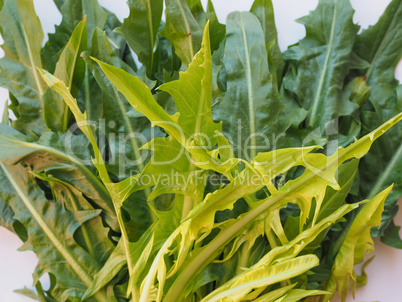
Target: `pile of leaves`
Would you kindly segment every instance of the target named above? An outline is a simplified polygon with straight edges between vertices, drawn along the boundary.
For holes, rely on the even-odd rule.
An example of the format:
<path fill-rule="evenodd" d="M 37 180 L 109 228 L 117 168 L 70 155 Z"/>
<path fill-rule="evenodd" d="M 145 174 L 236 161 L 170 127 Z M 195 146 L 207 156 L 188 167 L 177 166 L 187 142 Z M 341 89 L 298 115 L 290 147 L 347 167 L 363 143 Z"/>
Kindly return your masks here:
<path fill-rule="evenodd" d="M 54 0 L 62 15 L 62 21 L 43 47 L 43 32 L 31 0 L 0 0 L 0 27 L 5 55 L 0 61 L 0 86 L 9 89 L 10 99 L 0 125 L 0 224 L 16 234 L 24 243 L 22 250 L 33 250 L 40 260 L 34 274 L 35 292 L 27 289 L 19 291 L 40 301 L 165 301 L 330 301 L 337 291 L 344 301 L 348 291 L 366 282 L 367 275 L 357 276 L 353 269 L 373 248 L 373 236 L 396 248 L 402 248 L 402 241 L 393 222 L 402 188 L 401 129 L 402 88 L 394 77 L 394 70 L 402 55 L 402 0 L 393 0 L 377 24 L 359 33 L 359 26 L 353 23 L 353 10 L 348 0 L 321 0 L 314 11 L 299 20 L 306 27 L 306 36 L 283 53 L 279 50 L 272 3 L 268 0 L 255 0 L 250 12 L 234 12 L 220 25 L 210 0 L 205 11 L 199 0 L 128 0 L 130 14 L 123 23 L 93 0 Z M 50 288 L 44 289 L 38 279 L 46 273 L 50 278 Z M 11 110 L 16 118 L 12 121 L 7 114 Z M 139 64 L 134 61 L 132 51 L 138 56 Z"/>

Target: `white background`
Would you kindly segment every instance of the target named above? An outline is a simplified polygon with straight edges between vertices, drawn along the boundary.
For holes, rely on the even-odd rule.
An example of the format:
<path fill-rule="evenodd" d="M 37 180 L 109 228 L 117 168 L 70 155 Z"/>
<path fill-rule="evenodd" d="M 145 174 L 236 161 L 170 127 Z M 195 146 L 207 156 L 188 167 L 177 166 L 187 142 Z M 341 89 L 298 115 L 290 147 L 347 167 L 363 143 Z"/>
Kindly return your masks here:
<path fill-rule="evenodd" d="M 32 281 L 32 274 L 37 261 L 36 256 L 31 252 L 16 252 L 23 243 L 17 237 L 0 226 L 0 302 L 28 302 L 33 300 L 14 293 L 13 290 L 23 288 L 24 286 L 31 287 Z M 391 248 L 376 240 L 375 245 L 376 258 L 366 270 L 369 277 L 367 286 L 357 290 L 356 295 L 356 301 L 375 301 L 392 302 L 401 300 L 402 268 L 402 251 Z M 293 20 L 307 14 L 316 7 L 318 0 L 273 0 L 277 27 L 279 34 L 278 42 L 282 50 L 286 49 L 288 45 L 295 43 L 305 35 L 304 27 Z M 356 12 L 353 20 L 364 28 L 376 22 L 390 1 L 386 0 L 350 0 Z M 35 9 L 42 23 L 45 33 L 54 32 L 54 24 L 60 24 L 61 17 L 52 0 L 34 0 Z M 228 13 L 237 10 L 249 10 L 253 0 L 213 0 L 219 19 L 223 24 Z M 125 0 L 98 0 L 102 5 L 116 14 L 121 21 L 128 16 L 128 9 Z M 0 87 L 0 115 L 1 117 L 5 102 L 8 98 L 7 91 Z M 395 75 L 401 82 L 402 76 L 402 64 L 399 65 Z M 395 219 L 398 225 L 402 225 L 402 210 Z M 45 286 L 49 282 L 43 277 Z M 0 57 L 4 56 L 2 50 L 0 50 Z M 353 301 L 352 297 L 348 297 L 347 301 Z M 205 7 L 207 1 L 203 1 Z"/>

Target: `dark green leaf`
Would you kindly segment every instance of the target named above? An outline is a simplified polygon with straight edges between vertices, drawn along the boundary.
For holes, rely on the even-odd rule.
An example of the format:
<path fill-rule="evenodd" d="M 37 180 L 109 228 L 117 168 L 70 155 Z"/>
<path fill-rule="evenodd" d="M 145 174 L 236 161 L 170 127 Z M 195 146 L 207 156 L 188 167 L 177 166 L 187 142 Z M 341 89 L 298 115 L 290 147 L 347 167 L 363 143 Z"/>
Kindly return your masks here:
<path fill-rule="evenodd" d="M 215 10 L 213 4 L 211 0 L 208 0 L 207 11 L 208 18 L 210 22 L 210 26 L 211 50 L 213 52 L 219 48 L 219 46 L 224 39 L 225 38 L 226 26 L 223 24 L 219 23 L 219 21 L 216 15 Z"/>
<path fill-rule="evenodd" d="M 399 83 L 394 76 L 395 67 L 402 57 L 402 21 L 402 0 L 393 0 L 389 5 L 384 13 L 376 24 L 370 27 L 357 36 L 354 50 L 360 57 L 370 63 L 369 67 L 366 71 L 364 75 L 367 79 L 367 83 L 371 88 L 370 98 L 383 109 L 394 109 L 396 101 L 396 94 L 395 90 Z"/>
<path fill-rule="evenodd" d="M 147 71 L 147 75 L 151 78 L 152 74 L 156 69 L 157 67 L 154 56 L 156 37 L 160 25 L 163 6 L 163 0 L 129 0 L 128 3 L 130 9 L 130 13 L 129 17 L 125 19 L 123 25 L 117 30 L 126 38 L 129 45 L 137 55 L 139 60 L 145 67 Z"/>
<path fill-rule="evenodd" d="M 312 129 L 319 127 L 321 132 L 325 129 L 326 123 L 337 117 L 350 114 L 356 109 L 356 105 L 348 101 L 342 102 L 341 95 L 344 81 L 348 73 L 349 62 L 358 27 L 353 22 L 353 10 L 348 0 L 340 0 L 338 1 L 320 1 L 315 11 L 297 21 L 306 26 L 306 37 L 300 41 L 297 45 L 292 47 L 284 54 L 285 60 L 293 62 L 297 65 L 296 72 L 293 84 L 284 82 L 284 87 L 292 91 L 298 96 L 298 100 L 305 108 L 310 110 L 307 120 L 308 126 Z"/>
<path fill-rule="evenodd" d="M 15 218 L 26 226 L 28 233 L 28 239 L 24 244 L 23 249 L 32 249 L 37 255 L 39 259 L 38 269 L 41 274 L 48 271 L 55 275 L 61 288 L 60 295 L 65 294 L 69 291 L 73 290 L 77 293 L 82 292 L 92 283 L 92 275 L 100 269 L 100 264 L 78 245 L 74 238 L 74 234 L 82 224 L 98 216 L 100 212 L 94 210 L 78 211 L 73 213 L 65 210 L 61 204 L 47 201 L 43 193 L 27 170 L 18 165 L 11 167 L 0 163 L 2 169 L 1 173 L 2 181 L 4 184 L 14 189 L 14 193 L 10 197 L 9 204 L 15 213 Z M 105 302 L 107 301 L 105 293 L 99 293 L 97 298 Z"/>
<path fill-rule="evenodd" d="M 225 51 L 223 61 L 226 70 L 227 90 L 224 98 L 214 105 L 214 118 L 223 121 L 223 131 L 233 145 L 235 156 L 250 160 L 259 152 L 275 149 L 277 136 L 281 131 L 276 119 L 282 107 L 279 102 L 279 98 L 273 86 L 272 79 L 268 66 L 268 57 L 265 45 L 264 35 L 259 20 L 253 14 L 246 12 L 234 12 L 227 17 L 227 33 Z"/>
<path fill-rule="evenodd" d="M 131 175 L 140 173 L 144 167 L 146 156 L 138 150 L 144 142 L 139 141 L 142 137 L 146 137 L 141 133 L 151 126 L 149 121 L 135 110 L 104 74 L 101 70 L 99 66 L 90 59 L 88 54 L 85 54 L 85 60 L 103 93 L 103 117 L 105 120 L 105 126 L 102 130 L 108 139 L 111 146 L 112 157 L 115 167 L 112 172 L 121 179 L 126 178 Z M 115 55 L 105 33 L 98 29 L 94 31 L 91 55 L 96 58 L 120 68 L 135 76 L 137 76 L 131 68 Z M 111 132 L 118 136 L 110 136 Z"/>
<path fill-rule="evenodd" d="M 88 167 L 84 163 L 91 162 L 90 155 L 88 151 L 88 142 L 81 136 L 69 134 L 60 137 L 51 132 L 45 133 L 36 144 L 30 137 L 24 135 L 10 127 L 0 124 L 0 146 L 2 146 L 0 154 L 0 159 L 15 162 L 22 159 L 36 171 L 40 172 L 46 169 L 58 178 L 77 187 L 86 195 L 105 210 L 107 223 L 114 229 L 116 229 L 116 218 L 110 197 L 105 187 Z"/>
<path fill-rule="evenodd" d="M 272 53 L 273 61 L 277 73 L 278 83 L 280 85 L 282 79 L 282 75 L 284 67 L 284 62 L 282 58 L 282 54 L 279 47 L 278 40 L 277 31 L 275 23 L 273 6 L 271 0 L 255 0 L 252 6 L 250 11 L 257 16 L 261 23 L 265 38 L 265 43 L 267 44 L 273 41 L 275 43 L 273 47 Z"/>
<path fill-rule="evenodd" d="M 106 23 L 108 14 L 104 10 L 98 3 L 97 0 L 65 0 L 60 9 L 62 16 L 61 24 L 56 26 L 56 30 L 54 34 L 49 34 L 49 40 L 44 47 L 42 55 L 45 69 L 53 73 L 60 54 L 68 42 L 74 30 L 80 21 L 82 21 L 86 15 L 87 17 L 87 31 L 88 45 L 90 46 L 92 34 L 96 27 L 103 29 Z"/>
<path fill-rule="evenodd" d="M 78 92 L 83 80 L 85 72 L 85 64 L 80 55 L 87 47 L 87 39 L 86 34 L 87 30 L 86 25 L 86 19 L 78 24 L 66 46 L 61 53 L 58 63 L 56 64 L 55 75 L 63 81 L 69 88 L 73 96 L 77 96 Z M 65 133 L 69 125 L 71 115 L 70 111 L 60 96 L 48 87 L 43 97 L 44 101 L 44 115 L 46 124 L 49 129 L 55 132 Z"/>
<path fill-rule="evenodd" d="M 114 248 L 114 246 L 108 237 L 108 229 L 104 228 L 100 217 L 96 217 L 83 223 L 77 230 L 74 235 L 76 242 L 90 254 L 94 258 L 100 263 L 104 264 Z M 75 187 L 54 177 L 46 175 L 45 173 L 38 173 L 32 172 L 35 177 L 39 179 L 47 182 L 52 192 L 54 201 L 61 204 L 66 210 L 73 212 L 77 212 L 85 210 L 95 210 L 89 202 L 84 196 L 82 192 Z"/>
<path fill-rule="evenodd" d="M 6 0 L 0 15 L 0 32 L 5 42 L 2 47 L 6 56 L 0 60 L 0 86 L 7 88 L 18 103 L 18 107 L 17 120 L 13 122 L 13 126 L 19 130 L 30 134 L 34 137 L 41 134 L 46 128 L 43 117 L 43 101 L 42 96 L 45 90 L 45 84 L 41 78 L 36 68 L 43 66 L 40 55 L 41 45 L 44 37 L 41 25 L 38 17 L 36 16 L 32 0 Z"/>
<path fill-rule="evenodd" d="M 193 16 L 187 4 L 186 0 L 166 0 L 166 23 L 164 29 L 159 33 L 169 40 L 173 45 L 178 56 L 184 65 L 188 66 L 196 53 L 201 48 L 202 33 L 202 29 Z"/>

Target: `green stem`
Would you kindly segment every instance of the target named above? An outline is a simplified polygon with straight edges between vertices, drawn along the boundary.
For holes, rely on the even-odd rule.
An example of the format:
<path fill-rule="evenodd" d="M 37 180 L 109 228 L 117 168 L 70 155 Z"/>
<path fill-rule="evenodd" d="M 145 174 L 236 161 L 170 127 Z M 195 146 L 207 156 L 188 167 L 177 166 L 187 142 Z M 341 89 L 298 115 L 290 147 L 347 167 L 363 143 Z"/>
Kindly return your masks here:
<path fill-rule="evenodd" d="M 151 290 L 152 287 L 160 265 L 164 265 L 163 260 L 163 258 L 166 252 L 167 251 L 174 240 L 180 232 L 182 230 L 178 227 L 168 238 L 160 249 L 154 260 L 143 284 L 141 295 L 139 302 L 148 302 L 150 298 Z M 178 301 L 180 300 L 176 300 L 174 302 Z"/>
<path fill-rule="evenodd" d="M 85 110 L 87 113 L 87 117 L 90 121 L 91 119 L 91 111 L 90 102 L 91 104 L 90 98 L 90 94 L 89 75 L 89 70 L 88 66 L 86 66 L 84 82 L 85 94 Z"/>
<path fill-rule="evenodd" d="M 283 193 L 269 198 L 263 203 L 247 214 L 241 219 L 236 222 L 230 227 L 224 230 L 207 245 L 204 247 L 202 252 L 198 253 L 187 263 L 186 267 L 176 279 L 165 296 L 164 302 L 173 302 L 180 301 L 185 291 L 185 288 L 188 283 L 197 273 L 201 269 L 211 262 L 220 252 L 221 249 L 229 243 L 232 238 L 246 226 L 250 222 L 267 209 L 274 205 L 278 206 L 282 205 L 278 202 L 288 193 Z"/>
<path fill-rule="evenodd" d="M 277 243 L 275 238 L 273 232 L 272 228 L 270 228 L 267 234 L 266 233 L 268 241 L 271 247 L 272 250 L 274 248 L 277 247 Z"/>
<path fill-rule="evenodd" d="M 236 274 L 240 274 L 244 269 L 248 267 L 248 260 L 250 245 L 248 241 L 244 242 L 240 251 L 240 260 L 238 263 L 237 267 Z"/>

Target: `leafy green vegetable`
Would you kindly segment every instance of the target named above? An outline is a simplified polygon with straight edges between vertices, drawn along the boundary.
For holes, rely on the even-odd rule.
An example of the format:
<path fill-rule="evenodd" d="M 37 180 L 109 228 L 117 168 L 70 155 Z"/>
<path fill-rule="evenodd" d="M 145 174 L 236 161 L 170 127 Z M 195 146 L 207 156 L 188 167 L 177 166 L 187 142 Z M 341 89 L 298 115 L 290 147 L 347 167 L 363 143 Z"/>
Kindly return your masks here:
<path fill-rule="evenodd" d="M 321 0 L 314 11 L 299 20 L 306 27 L 306 36 L 282 54 L 279 48 L 272 1 L 255 0 L 249 12 L 232 12 L 223 25 L 219 23 L 211 0 L 205 9 L 200 0 L 129 0 L 130 13 L 123 23 L 93 0 L 55 0 L 63 20 L 42 48 L 43 33 L 31 0 L 0 0 L 0 27 L 4 42 L 5 57 L 0 60 L 0 85 L 10 90 L 10 96 L 0 128 L 0 225 L 15 233 L 24 242 L 23 249 L 33 249 L 39 260 L 34 276 L 35 291 L 25 288 L 17 292 L 41 301 L 175 302 L 180 301 L 328 301 L 337 293 L 344 300 L 348 291 L 368 281 L 363 266 L 362 276 L 356 276 L 353 265 L 364 261 L 365 255 L 373 250 L 372 236 L 380 236 L 383 242 L 398 248 L 402 246 L 393 218 L 397 211 L 396 201 L 400 198 L 401 150 L 401 88 L 392 74 L 401 56 L 401 0 L 393 0 L 377 24 L 357 35 L 359 27 L 353 23 L 353 10 L 348 0 Z M 38 279 L 48 272 L 51 287 L 45 291 Z M 142 64 L 137 67 L 131 55 L 131 48 Z M 12 110 L 18 118 L 11 122 L 7 110 Z M 165 2 L 166 21 L 161 19 Z"/>
<path fill-rule="evenodd" d="M 336 257 L 334 265 L 332 270 L 332 274 L 327 287 L 329 291 L 334 292 L 336 287 L 338 288 L 339 294 L 342 298 L 342 301 L 345 301 L 349 286 L 352 286 L 354 294 L 354 283 L 356 279 L 356 275 L 353 269 L 354 264 L 357 264 L 362 262 L 366 253 L 370 253 L 374 249 L 372 240 L 370 234 L 370 227 L 379 226 L 381 222 L 381 214 L 383 210 L 385 200 L 392 188 L 391 186 L 370 200 L 361 210 L 358 214 L 350 227 L 342 245 Z"/>
<path fill-rule="evenodd" d="M 5 1 L 5 2 L 0 14 L 0 32 L 5 42 L 2 47 L 5 54 L 4 58 L 0 59 L 0 85 L 8 89 L 17 102 L 13 106 L 15 114 L 18 118 L 13 123 L 15 128 L 19 130 L 23 130 L 34 137 L 41 134 L 46 128 L 44 123 L 43 108 L 44 105 L 43 96 L 45 89 L 45 84 L 41 79 L 36 67 L 42 67 L 42 61 L 40 55 L 42 41 L 44 36 L 39 19 L 35 14 L 32 1 L 26 0 L 21 0 L 17 1 Z"/>
<path fill-rule="evenodd" d="M 268 66 L 268 56 L 263 32 L 259 21 L 253 14 L 245 12 L 241 13 L 235 12 L 229 15 L 227 19 L 227 35 L 223 62 L 226 69 L 227 90 L 224 98 L 215 106 L 218 113 L 218 118 L 223 120 L 223 130 L 231 142 L 236 156 L 250 160 L 254 158 L 257 153 L 273 149 L 276 139 L 275 135 L 281 133 L 276 120 L 281 108 L 276 91 L 274 87 L 273 78 Z M 229 110 L 234 113 L 228 115 Z"/>
<path fill-rule="evenodd" d="M 130 8 L 130 15 L 118 30 L 127 40 L 130 46 L 138 56 L 140 62 L 144 65 L 147 70 L 150 76 L 157 66 L 154 52 L 157 33 L 160 25 L 163 5 L 163 0 L 152 1 L 150 0 L 143 1 L 133 0 L 128 3 Z"/>
<path fill-rule="evenodd" d="M 202 30 L 193 16 L 185 0 L 165 0 L 166 6 L 166 23 L 164 28 L 159 34 L 168 39 L 173 45 L 177 55 L 185 66 L 189 65 L 192 59 L 201 46 Z"/>
<path fill-rule="evenodd" d="M 12 186 L 15 191 L 11 204 L 16 218 L 27 228 L 28 238 L 24 245 L 24 249 L 32 249 L 42 261 L 38 267 L 41 275 L 44 271 L 48 271 L 55 275 L 59 282 L 57 290 L 60 297 L 67 291 L 78 293 L 91 284 L 92 280 L 91 274 L 101 267 L 101 264 L 92 256 L 80 247 L 75 241 L 73 235 L 82 224 L 98 216 L 100 212 L 95 210 L 78 210 L 74 212 L 64 210 L 60 203 L 49 203 L 31 176 L 21 167 L 16 167 L 12 170 L 8 167 L 1 163 L 2 174 L 3 182 L 6 181 L 5 185 Z M 99 301 L 107 301 L 105 293 L 99 292 L 98 297 Z M 60 229 L 64 230 L 62 236 L 59 231 Z M 95 232 L 101 232 L 98 228 Z M 57 220 L 53 219 L 57 216 Z M 101 251 L 104 253 L 108 251 Z"/>
<path fill-rule="evenodd" d="M 79 59 L 80 54 L 86 49 L 86 44 L 87 40 L 86 33 L 86 20 L 80 22 L 72 34 L 71 38 L 63 50 L 55 69 L 55 75 L 62 80 L 63 80 L 73 95 L 77 95 L 80 86 L 83 80 L 83 76 L 85 72 L 85 65 L 83 61 Z M 62 99 L 49 89 L 44 94 L 44 116 L 48 128 L 56 132 L 65 133 L 69 124 L 70 113 Z"/>
<path fill-rule="evenodd" d="M 352 22 L 353 10 L 349 1 L 320 1 L 316 9 L 307 16 L 297 20 L 306 27 L 306 37 L 295 46 L 291 47 L 285 54 L 285 60 L 298 62 L 297 77 L 293 79 L 294 83 L 284 83 L 285 87 L 292 90 L 298 96 L 298 100 L 305 108 L 310 110 L 307 120 L 308 126 L 314 129 L 319 126 L 322 132 L 327 122 L 339 116 L 350 115 L 354 110 L 356 105 L 347 100 L 340 99 L 343 84 L 347 74 L 352 50 L 358 27 Z"/>
<path fill-rule="evenodd" d="M 392 1 L 378 23 L 364 31 L 356 39 L 355 50 L 357 54 L 370 63 L 370 67 L 362 72 L 362 76 L 366 77 L 367 83 L 371 88 L 369 101 L 372 106 L 362 112 L 363 131 L 368 132 L 390 117 L 402 111 L 402 102 L 397 99 L 397 89 L 402 87 L 394 77 L 395 66 L 402 58 L 400 50 L 402 46 L 402 38 L 401 25 L 398 21 L 402 16 L 402 1 Z M 392 220 L 397 211 L 397 202 L 402 194 L 402 188 L 399 180 L 402 169 L 402 145 L 400 141 L 402 130 L 400 124 L 372 147 L 374 148 L 362 162 L 367 168 L 360 170 L 361 184 L 361 191 L 364 196 L 371 197 L 386 188 L 387 184 L 394 183 L 394 187 L 387 200 L 381 229 L 377 232 L 377 236 L 386 233 L 389 225 L 388 235 L 392 230 Z M 395 233 L 394 240 L 383 240 L 392 246 L 396 246 L 393 241 L 400 241 L 399 236 Z"/>

